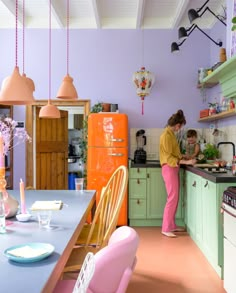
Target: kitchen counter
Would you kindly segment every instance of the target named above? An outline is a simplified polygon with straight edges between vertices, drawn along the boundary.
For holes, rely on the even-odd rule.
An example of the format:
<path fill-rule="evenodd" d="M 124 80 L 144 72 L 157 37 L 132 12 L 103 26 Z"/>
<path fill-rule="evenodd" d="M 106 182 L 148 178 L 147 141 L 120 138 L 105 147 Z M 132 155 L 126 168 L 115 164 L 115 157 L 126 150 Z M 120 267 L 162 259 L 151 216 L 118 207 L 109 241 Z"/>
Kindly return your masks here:
<path fill-rule="evenodd" d="M 231 170 L 228 170 L 227 173 L 213 173 L 209 171 L 202 168 L 192 166 L 182 165 L 181 168 L 183 168 L 210 181 L 216 183 L 235 183 L 236 181 L 236 176 L 233 176 Z M 144 164 L 137 164 L 132 161 L 131 162 L 131 168 L 159 168 L 161 167 L 160 162 L 159 160 L 149 160 L 151 161 L 146 161 L 146 163 Z"/>

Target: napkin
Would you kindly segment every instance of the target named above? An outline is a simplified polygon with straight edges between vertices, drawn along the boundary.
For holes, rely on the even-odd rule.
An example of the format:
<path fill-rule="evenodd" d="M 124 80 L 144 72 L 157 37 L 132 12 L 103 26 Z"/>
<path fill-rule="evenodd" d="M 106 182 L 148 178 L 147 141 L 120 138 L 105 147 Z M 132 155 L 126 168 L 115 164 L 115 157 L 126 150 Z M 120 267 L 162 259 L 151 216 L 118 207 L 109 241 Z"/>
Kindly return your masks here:
<path fill-rule="evenodd" d="M 27 258 L 32 258 L 40 256 L 48 252 L 48 250 L 43 248 L 35 248 L 37 249 L 31 248 L 32 247 L 25 245 L 27 246 L 25 246 L 10 250 L 8 250 L 8 254 L 18 257 Z"/>
<path fill-rule="evenodd" d="M 59 201 L 57 200 L 53 200 L 55 201 L 35 201 L 31 208 L 32 211 L 43 210 L 58 210 L 62 209 L 63 205 L 63 202 L 59 200 Z"/>

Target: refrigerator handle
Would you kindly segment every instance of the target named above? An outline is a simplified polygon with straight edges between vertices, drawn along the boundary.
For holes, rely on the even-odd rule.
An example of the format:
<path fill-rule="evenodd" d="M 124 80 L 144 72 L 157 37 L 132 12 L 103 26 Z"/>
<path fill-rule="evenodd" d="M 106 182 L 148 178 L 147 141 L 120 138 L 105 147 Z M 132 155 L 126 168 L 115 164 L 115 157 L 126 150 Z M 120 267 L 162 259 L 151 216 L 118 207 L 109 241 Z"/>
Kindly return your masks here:
<path fill-rule="evenodd" d="M 122 153 L 113 153 L 108 155 L 113 156 L 117 156 L 120 157 L 125 155 Z"/>
<path fill-rule="evenodd" d="M 112 138 L 111 141 L 114 142 L 123 142 L 124 140 L 125 139 L 117 138 Z"/>

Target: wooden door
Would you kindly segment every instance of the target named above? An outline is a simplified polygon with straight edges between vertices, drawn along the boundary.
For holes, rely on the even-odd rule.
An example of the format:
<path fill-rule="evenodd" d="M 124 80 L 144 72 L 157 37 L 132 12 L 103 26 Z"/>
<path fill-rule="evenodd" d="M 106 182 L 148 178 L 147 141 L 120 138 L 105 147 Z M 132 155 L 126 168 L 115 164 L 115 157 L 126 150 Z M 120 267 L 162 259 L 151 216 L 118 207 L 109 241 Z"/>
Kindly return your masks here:
<path fill-rule="evenodd" d="M 61 115 L 61 119 L 51 119 L 39 118 L 40 107 L 37 107 L 36 110 L 36 189 L 49 190 L 59 190 L 68 189 L 68 111 L 60 111 Z"/>

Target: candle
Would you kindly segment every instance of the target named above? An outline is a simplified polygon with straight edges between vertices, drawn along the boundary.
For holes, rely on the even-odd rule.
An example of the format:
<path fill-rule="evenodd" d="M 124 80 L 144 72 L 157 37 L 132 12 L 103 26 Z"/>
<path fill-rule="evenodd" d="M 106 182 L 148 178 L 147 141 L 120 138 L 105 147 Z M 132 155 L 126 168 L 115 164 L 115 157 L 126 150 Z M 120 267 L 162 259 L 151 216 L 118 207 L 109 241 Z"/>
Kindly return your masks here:
<path fill-rule="evenodd" d="M 20 179 L 20 191 L 21 207 L 21 212 L 22 214 L 26 214 L 25 198 L 24 187 L 24 183 L 22 179 Z"/>
<path fill-rule="evenodd" d="M 0 168 L 5 168 L 5 163 L 4 148 L 4 144 L 3 140 L 2 133 L 0 133 Z"/>

